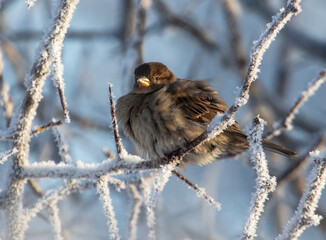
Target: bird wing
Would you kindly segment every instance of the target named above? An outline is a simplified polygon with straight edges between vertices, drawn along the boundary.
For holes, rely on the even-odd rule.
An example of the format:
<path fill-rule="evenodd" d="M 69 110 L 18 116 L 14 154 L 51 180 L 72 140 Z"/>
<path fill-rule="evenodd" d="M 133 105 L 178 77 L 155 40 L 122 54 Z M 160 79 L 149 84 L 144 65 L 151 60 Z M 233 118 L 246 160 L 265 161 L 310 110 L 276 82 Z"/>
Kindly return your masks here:
<path fill-rule="evenodd" d="M 204 81 L 194 81 L 188 80 L 180 79 L 170 84 L 169 85 L 167 90 L 171 95 L 172 99 L 176 102 L 177 106 L 184 112 L 186 118 L 190 119 L 197 122 L 208 123 L 215 117 L 217 113 L 224 113 L 228 108 L 224 101 L 218 96 L 218 92 L 213 89 L 209 84 Z"/>

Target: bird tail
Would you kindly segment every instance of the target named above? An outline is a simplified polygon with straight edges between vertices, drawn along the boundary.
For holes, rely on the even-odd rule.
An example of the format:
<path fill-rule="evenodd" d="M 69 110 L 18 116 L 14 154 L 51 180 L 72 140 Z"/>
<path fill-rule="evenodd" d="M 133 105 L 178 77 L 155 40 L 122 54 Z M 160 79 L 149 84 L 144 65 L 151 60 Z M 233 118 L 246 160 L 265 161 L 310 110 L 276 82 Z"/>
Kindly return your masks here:
<path fill-rule="evenodd" d="M 273 143 L 265 140 L 262 141 L 263 148 L 269 151 L 277 153 L 291 158 L 297 156 L 298 154 L 292 150 L 279 145 Z"/>

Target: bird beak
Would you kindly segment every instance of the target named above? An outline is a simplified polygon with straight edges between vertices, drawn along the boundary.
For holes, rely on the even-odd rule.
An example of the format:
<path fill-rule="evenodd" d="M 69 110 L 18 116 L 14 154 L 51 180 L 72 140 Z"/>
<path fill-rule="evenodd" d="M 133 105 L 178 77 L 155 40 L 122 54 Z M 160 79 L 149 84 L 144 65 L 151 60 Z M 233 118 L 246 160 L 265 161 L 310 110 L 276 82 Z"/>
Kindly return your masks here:
<path fill-rule="evenodd" d="M 136 80 L 137 84 L 137 86 L 142 87 L 148 87 L 150 84 L 150 80 L 146 77 L 141 77 Z"/>

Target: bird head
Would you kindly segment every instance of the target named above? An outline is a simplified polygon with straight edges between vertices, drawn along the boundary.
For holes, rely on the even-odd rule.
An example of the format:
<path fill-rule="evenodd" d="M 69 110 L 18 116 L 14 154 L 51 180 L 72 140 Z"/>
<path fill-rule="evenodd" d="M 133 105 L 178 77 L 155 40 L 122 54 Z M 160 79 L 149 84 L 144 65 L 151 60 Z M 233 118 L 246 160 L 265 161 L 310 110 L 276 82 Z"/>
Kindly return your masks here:
<path fill-rule="evenodd" d="M 133 92 L 138 93 L 146 93 L 151 92 L 158 89 L 167 84 L 169 84 L 177 80 L 176 76 L 163 64 L 158 62 L 148 62 L 150 63 L 145 63 L 140 65 L 135 68 L 134 74 L 134 78 L 135 82 L 134 85 Z"/>

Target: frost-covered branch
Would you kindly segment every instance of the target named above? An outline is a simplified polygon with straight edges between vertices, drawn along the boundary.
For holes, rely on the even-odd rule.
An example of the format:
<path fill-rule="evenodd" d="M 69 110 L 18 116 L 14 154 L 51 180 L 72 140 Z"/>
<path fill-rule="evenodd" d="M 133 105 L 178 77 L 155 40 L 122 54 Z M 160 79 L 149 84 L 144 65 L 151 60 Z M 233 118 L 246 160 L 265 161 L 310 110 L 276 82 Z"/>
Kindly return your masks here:
<path fill-rule="evenodd" d="M 7 234 L 7 239 L 23 239 L 26 226 L 22 219 L 22 204 L 21 200 L 22 196 L 23 188 L 25 181 L 20 179 L 20 175 L 22 168 L 28 164 L 28 160 L 30 135 L 30 130 L 32 122 L 36 114 L 36 110 L 42 97 L 42 89 L 45 79 L 50 74 L 50 49 L 53 44 L 58 41 L 61 42 L 67 30 L 78 0 L 61 0 L 57 10 L 53 18 L 52 23 L 44 38 L 43 43 L 40 48 L 38 55 L 35 60 L 31 70 L 26 79 L 26 87 L 27 89 L 23 100 L 19 108 L 18 113 L 15 118 L 11 121 L 11 125 L 14 130 L 16 136 L 13 143 L 18 152 L 13 159 L 12 169 L 10 175 L 10 181 L 6 193 L 5 206 L 6 204 Z"/>
<path fill-rule="evenodd" d="M 113 207 L 109 189 L 107 175 L 105 175 L 98 178 L 97 183 L 97 191 L 103 204 L 103 208 L 107 219 L 107 223 L 109 230 L 110 235 L 110 239 L 120 239 L 118 226 L 117 225 L 117 221 L 115 217 L 115 213 Z"/>
<path fill-rule="evenodd" d="M 220 203 L 215 201 L 213 198 L 208 195 L 207 194 L 204 189 L 200 188 L 195 184 L 193 183 L 183 175 L 179 172 L 175 170 L 173 170 L 172 173 L 184 182 L 190 187 L 194 189 L 197 192 L 197 196 L 200 197 L 204 198 L 209 204 L 213 206 L 219 211 L 221 210 L 221 205 Z"/>
<path fill-rule="evenodd" d="M 221 133 L 230 125 L 234 124 L 234 116 L 238 109 L 247 103 L 249 96 L 249 90 L 252 83 L 257 79 L 260 65 L 264 54 L 276 36 L 284 26 L 291 18 L 294 15 L 298 14 L 301 10 L 299 3 L 302 2 L 299 0 L 290 0 L 287 4 L 286 9 L 281 9 L 279 13 L 274 16 L 271 23 L 267 24 L 267 28 L 257 41 L 254 42 L 254 44 L 248 69 L 241 91 L 235 101 L 230 108 L 226 111 L 224 115 L 217 115 L 213 121 L 217 120 L 217 123 L 212 130 L 208 130 L 192 141 L 190 142 L 184 147 L 177 150 L 170 155 L 172 161 L 177 161 L 181 159 L 185 154 L 192 150 L 199 145 L 213 138 Z"/>
<path fill-rule="evenodd" d="M 315 164 L 308 177 L 307 182 L 307 187 L 300 201 L 296 211 L 294 215 L 284 229 L 282 234 L 277 237 L 277 240 L 293 239 L 297 239 L 302 233 L 306 229 L 311 226 L 317 226 L 319 223 L 322 217 L 316 214 L 315 212 L 317 208 L 319 199 L 320 199 L 322 191 L 325 186 L 326 180 L 326 154 L 325 150 L 321 155 L 318 150 L 310 153 L 311 159 Z"/>
<path fill-rule="evenodd" d="M 53 202 L 57 202 L 72 192 L 76 191 L 80 191 L 95 187 L 95 183 L 93 182 L 87 181 L 83 182 L 69 181 L 66 186 L 64 186 L 54 191 L 52 190 L 47 192 L 42 199 L 41 199 L 37 202 L 31 207 L 25 210 L 24 211 L 24 220 L 27 222 L 38 213 L 43 209 Z"/>
<path fill-rule="evenodd" d="M 6 151 L 7 152 L 0 153 L 0 165 L 5 163 L 8 159 L 9 157 L 17 153 L 17 149 L 15 147 L 14 149 Z"/>
<path fill-rule="evenodd" d="M 120 161 L 121 160 L 121 156 L 123 149 L 121 141 L 119 135 L 117 122 L 115 112 L 113 97 L 112 91 L 111 84 L 109 84 L 109 96 L 110 104 L 111 114 L 112 124 L 114 132 L 114 136 L 116 147 L 118 160 Z"/>
<path fill-rule="evenodd" d="M 52 129 L 52 132 L 55 139 L 55 141 L 57 144 L 58 151 L 58 155 L 60 156 L 62 162 L 70 164 L 72 161 L 71 157 L 68 152 L 68 146 L 65 140 L 62 132 L 60 128 L 56 126 L 55 125 Z"/>
<path fill-rule="evenodd" d="M 309 83 L 308 86 L 305 91 L 303 91 L 292 108 L 279 124 L 272 130 L 267 135 L 266 133 L 266 138 L 268 139 L 278 135 L 284 130 L 291 130 L 292 128 L 292 123 L 300 108 L 311 96 L 315 94 L 315 93 L 319 88 L 326 80 L 326 70 L 322 70 L 324 71 L 321 71 L 318 78 L 312 82 Z"/>
<path fill-rule="evenodd" d="M 51 202 L 49 205 L 47 211 L 48 209 L 49 215 L 49 219 L 53 229 L 54 237 L 55 240 L 63 240 L 63 238 L 61 232 L 61 222 L 59 216 L 59 210 L 57 206 L 56 202 Z"/>
<path fill-rule="evenodd" d="M 2 50 L 0 45 L 0 104 L 3 109 L 3 113 L 5 117 L 7 122 L 7 126 L 9 125 L 13 112 L 13 102 L 10 96 L 9 95 L 9 89 L 10 91 L 9 85 L 4 82 L 3 77 L 3 63 Z"/>
<path fill-rule="evenodd" d="M 248 218 L 244 227 L 244 231 L 238 239 L 243 239 L 247 240 L 252 239 L 257 236 L 256 235 L 258 221 L 262 212 L 263 212 L 265 202 L 268 198 L 269 193 L 275 190 L 276 184 L 276 178 L 270 176 L 268 170 L 267 161 L 265 158 L 265 154 L 262 147 L 262 136 L 264 125 L 267 123 L 262 119 L 257 117 L 253 120 L 248 133 L 248 139 L 249 145 L 250 159 L 257 174 L 256 183 L 256 191 L 253 195 L 251 200 L 251 204 L 249 212 L 250 214 Z"/>
<path fill-rule="evenodd" d="M 129 222 L 129 238 L 130 240 L 134 240 L 137 239 L 137 228 L 138 220 L 141 208 L 142 202 L 142 198 L 135 184 L 130 184 L 128 189 L 129 189 L 130 200 L 132 201 L 132 208 L 130 217 Z"/>

